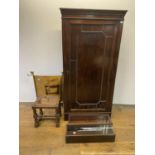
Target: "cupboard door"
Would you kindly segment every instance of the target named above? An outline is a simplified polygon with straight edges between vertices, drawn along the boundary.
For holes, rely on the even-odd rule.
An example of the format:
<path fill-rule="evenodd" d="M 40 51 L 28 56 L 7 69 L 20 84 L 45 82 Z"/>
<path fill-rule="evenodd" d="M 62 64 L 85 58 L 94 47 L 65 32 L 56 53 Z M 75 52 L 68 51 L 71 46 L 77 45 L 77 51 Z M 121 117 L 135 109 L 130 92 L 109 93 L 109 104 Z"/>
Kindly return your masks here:
<path fill-rule="evenodd" d="M 115 75 L 116 65 L 115 67 L 117 57 L 116 52 L 117 47 L 116 43 L 118 35 L 119 22 L 109 21 L 98 21 L 100 22 L 86 20 L 82 21 L 75 20 L 71 20 L 66 23 L 66 29 L 68 33 L 66 39 L 70 43 L 67 43 L 66 48 L 66 55 L 65 57 L 67 61 L 66 70 L 67 90 L 68 94 L 67 107 L 69 112 L 71 109 L 75 109 L 102 108 L 106 112 L 112 101 L 113 90 Z"/>

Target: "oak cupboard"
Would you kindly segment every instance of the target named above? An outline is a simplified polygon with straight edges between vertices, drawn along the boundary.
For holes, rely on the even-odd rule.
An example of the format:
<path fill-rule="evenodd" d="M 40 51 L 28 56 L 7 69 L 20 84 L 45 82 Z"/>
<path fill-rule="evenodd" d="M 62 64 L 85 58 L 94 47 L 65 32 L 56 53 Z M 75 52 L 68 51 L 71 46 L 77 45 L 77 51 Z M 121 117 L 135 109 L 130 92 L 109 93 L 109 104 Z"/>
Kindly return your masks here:
<path fill-rule="evenodd" d="M 64 83 L 64 115 L 66 120 L 68 117 L 68 113 L 77 109 L 93 109 L 97 111 L 111 112 L 115 80 L 117 65 L 123 25 L 124 17 L 127 11 L 125 10 L 104 10 L 82 9 L 75 9 L 61 8 L 62 20 L 62 30 L 63 52 L 63 61 Z"/>
<path fill-rule="evenodd" d="M 97 142 L 114 141 L 115 139 L 115 135 L 112 128 L 112 124 L 106 122 L 111 122 L 110 119 L 112 107 L 114 87 L 117 67 L 120 44 L 121 40 L 124 17 L 127 11 L 125 10 L 104 10 L 82 9 L 77 9 L 61 8 L 62 22 L 62 33 L 63 55 L 63 62 L 64 84 L 63 98 L 64 106 L 64 119 L 67 120 L 69 119 L 69 124 L 67 125 L 66 142 L 90 142 L 99 141 Z M 94 120 L 90 122 L 91 118 Z"/>

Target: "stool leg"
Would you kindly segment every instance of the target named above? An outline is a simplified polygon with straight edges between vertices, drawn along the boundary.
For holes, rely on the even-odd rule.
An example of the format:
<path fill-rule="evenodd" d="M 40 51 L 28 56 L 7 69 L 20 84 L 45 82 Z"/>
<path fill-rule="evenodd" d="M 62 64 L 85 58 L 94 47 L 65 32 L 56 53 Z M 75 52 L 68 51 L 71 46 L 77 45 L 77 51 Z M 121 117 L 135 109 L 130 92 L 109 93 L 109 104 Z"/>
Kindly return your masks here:
<path fill-rule="evenodd" d="M 62 116 L 61 107 L 61 100 L 59 103 L 59 110 L 60 118 Z"/>
<path fill-rule="evenodd" d="M 36 108 L 32 107 L 34 120 L 34 127 L 38 127 L 39 125 L 38 114 L 37 116 Z"/>
<path fill-rule="evenodd" d="M 43 115 L 43 111 L 41 107 L 40 109 L 40 115 L 42 116 Z"/>
<path fill-rule="evenodd" d="M 59 108 L 60 107 L 56 108 L 56 127 L 59 127 L 60 125 L 60 119 Z"/>

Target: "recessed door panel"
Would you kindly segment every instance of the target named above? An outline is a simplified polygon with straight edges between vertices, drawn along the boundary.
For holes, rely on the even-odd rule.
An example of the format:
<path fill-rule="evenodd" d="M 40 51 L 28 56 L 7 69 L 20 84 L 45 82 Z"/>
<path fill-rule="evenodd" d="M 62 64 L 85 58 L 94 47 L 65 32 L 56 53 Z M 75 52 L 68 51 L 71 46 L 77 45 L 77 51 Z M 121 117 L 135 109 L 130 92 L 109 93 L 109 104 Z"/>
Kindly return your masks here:
<path fill-rule="evenodd" d="M 99 107 L 103 105 L 107 102 L 108 91 L 110 83 L 110 75 L 112 67 L 112 59 L 114 47 L 113 41 L 116 36 L 115 25 L 107 25 L 102 24 L 96 25 L 90 25 L 86 24 L 82 25 L 78 24 L 71 24 L 71 38 L 70 65 L 70 73 L 69 77 L 70 81 L 70 101 L 73 108 L 80 108 L 85 106 L 90 107 Z"/>
<path fill-rule="evenodd" d="M 103 33 L 98 31 L 99 32 L 87 31 L 82 31 L 80 35 L 79 42 L 79 47 L 76 54 L 77 54 L 76 73 L 77 74 L 76 81 L 76 100 L 79 104 L 86 103 L 95 103 L 99 102 L 101 93 L 101 86 L 103 70 L 104 55 L 105 39 Z"/>

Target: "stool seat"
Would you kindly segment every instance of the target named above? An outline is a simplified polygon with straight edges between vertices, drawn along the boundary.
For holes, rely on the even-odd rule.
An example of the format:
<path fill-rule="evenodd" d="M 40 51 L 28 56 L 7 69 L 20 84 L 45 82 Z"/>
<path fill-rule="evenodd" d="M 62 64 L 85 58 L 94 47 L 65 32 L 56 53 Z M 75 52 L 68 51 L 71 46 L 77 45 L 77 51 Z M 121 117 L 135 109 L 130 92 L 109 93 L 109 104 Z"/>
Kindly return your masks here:
<path fill-rule="evenodd" d="M 33 104 L 32 107 L 45 108 L 54 108 L 58 107 L 58 105 L 52 106 L 54 105 L 44 104 L 40 104 L 36 103 L 38 104 Z"/>
<path fill-rule="evenodd" d="M 59 106 L 60 96 L 58 95 L 54 95 L 50 96 L 45 96 L 37 99 L 32 106 L 35 107 L 39 107 L 46 108 L 50 107 L 51 109 L 53 107 L 54 108 Z"/>
<path fill-rule="evenodd" d="M 37 127 L 39 126 L 39 122 L 44 119 L 55 119 L 56 123 L 56 127 L 59 127 L 60 118 L 61 114 L 61 110 L 60 99 L 59 95 L 51 95 L 53 96 L 48 95 L 50 96 L 45 96 L 37 98 L 37 99 L 32 106 L 32 108 L 34 116 L 35 122 L 34 126 Z M 46 109 L 53 109 L 55 110 L 55 114 L 53 115 L 54 114 L 50 115 L 44 115 L 43 110 Z M 41 110 L 40 111 L 40 114 L 37 113 L 37 109 Z"/>

